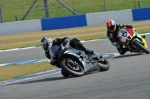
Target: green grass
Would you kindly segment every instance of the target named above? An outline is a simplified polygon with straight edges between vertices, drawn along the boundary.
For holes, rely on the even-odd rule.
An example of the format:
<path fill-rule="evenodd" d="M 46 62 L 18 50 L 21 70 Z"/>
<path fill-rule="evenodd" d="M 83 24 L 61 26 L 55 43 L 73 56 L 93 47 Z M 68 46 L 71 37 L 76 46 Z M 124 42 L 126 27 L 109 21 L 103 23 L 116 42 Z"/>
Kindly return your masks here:
<path fill-rule="evenodd" d="M 38 63 L 29 64 L 19 65 L 15 65 L 3 67 L 0 67 L 0 81 L 9 80 L 7 79 L 17 78 L 21 76 L 32 74 L 45 71 L 50 70 L 56 68 L 56 67 L 49 64 L 49 62 L 42 62 Z"/>
<path fill-rule="evenodd" d="M 106 37 L 106 26 L 104 25 L 100 25 L 98 26 L 94 26 L 82 27 L 66 29 L 52 30 L 46 31 L 32 32 L 26 33 L 12 34 L 4 35 L 0 35 L 0 50 L 10 49 L 15 48 L 21 48 L 35 46 L 39 46 L 40 44 L 40 39 L 45 36 L 49 36 L 53 39 L 57 38 L 58 37 L 62 37 L 67 36 L 71 38 L 76 37 L 80 39 L 81 40 L 89 40 L 102 38 Z M 132 24 L 134 26 L 138 33 L 143 33 L 150 32 L 150 20 L 146 20 L 144 21 L 139 21 L 135 22 L 125 23 L 123 24 Z"/>
<path fill-rule="evenodd" d="M 1 0 L 0 2 L 2 9 L 3 18 L 4 22 L 16 21 L 16 18 L 18 21 L 21 20 L 29 8 L 32 4 L 34 0 Z M 97 12 L 104 12 L 104 4 L 103 0 L 60 0 L 62 1 L 68 6 L 72 9 L 78 14 L 83 14 Z M 150 0 L 113 0 L 106 0 L 106 5 L 107 11 L 118 10 L 130 9 L 134 8 L 138 8 L 138 1 L 140 2 L 140 6 L 143 7 L 148 7 L 150 4 Z M 49 14 L 51 18 L 54 17 L 66 16 L 73 15 L 72 13 L 65 8 L 55 0 L 48 0 L 49 10 Z M 33 8 L 26 18 L 26 20 L 32 19 L 36 19 L 45 18 L 45 16 L 44 5 L 43 0 L 37 0 L 36 4 L 33 7 Z M 135 1 L 137 2 L 134 2 Z"/>
<path fill-rule="evenodd" d="M 72 38 L 75 37 L 79 38 L 81 40 L 89 40 L 102 38 L 106 37 L 106 29 L 105 25 L 100 25 L 98 26 L 88 27 L 84 27 L 68 29 L 44 31 L 28 33 L 13 34 L 5 35 L 0 35 L 0 50 L 6 49 L 27 47 L 40 45 L 40 40 L 43 36 L 47 35 L 54 39 L 58 37 L 61 37 L 68 36 Z M 0 67 L 0 81 L 18 77 L 35 73 L 48 70 L 55 68 L 55 67 L 51 65 L 47 62 L 41 62 L 43 63 L 39 63 L 20 65 L 16 65 L 5 67 Z M 4 22 L 15 21 L 15 16 L 19 20 L 21 20 L 23 16 L 31 4 L 32 4 L 33 0 L 21 0 L 24 1 L 18 0 L 1 0 L 0 3 L 2 5 Z M 103 0 L 73 0 L 74 2 L 74 6 L 71 2 L 68 6 L 75 10 L 78 14 L 82 14 L 95 12 L 99 12 L 104 11 L 103 2 Z M 135 7 L 133 0 L 125 0 L 127 1 L 121 0 L 116 0 L 115 2 L 112 0 L 106 0 L 107 6 L 107 10 L 115 10 L 130 9 Z M 56 9 L 56 5 L 57 6 L 61 6 L 57 2 L 53 0 L 49 0 L 49 7 L 51 10 L 49 12 L 51 17 L 55 17 L 62 16 L 73 15 L 69 11 L 64 8 L 58 8 Z M 141 21 L 129 23 L 133 25 L 140 34 L 141 33 L 150 32 L 150 20 L 146 20 L 148 21 Z M 43 10 L 39 11 L 31 12 L 26 19 L 35 19 L 44 18 L 46 13 Z M 43 0 L 38 0 L 38 1 L 32 10 L 38 10 L 43 9 Z M 71 0 L 62 0 L 62 1 L 67 3 L 73 1 Z M 145 2 L 148 4 L 149 0 L 141 2 L 145 5 L 147 5 L 143 3 Z M 21 8 L 24 7 L 24 9 Z"/>
<path fill-rule="evenodd" d="M 80 40 L 89 40 L 102 38 L 106 37 L 106 26 L 104 25 L 100 25 L 98 26 L 84 27 L 65 29 L 56 30 L 44 31 L 28 33 L 13 34 L 5 35 L 0 35 L 0 49 L 9 49 L 18 47 L 19 48 L 24 47 L 28 47 L 38 45 L 40 45 L 40 40 L 43 36 L 47 35 L 54 39 L 57 37 L 61 37 L 68 36 L 72 38 L 75 37 L 80 38 Z M 14 65 L 6 67 L 0 67 L 0 81 L 2 81 L 10 79 L 15 78 L 26 75 L 33 74 L 38 72 L 50 70 L 54 68 L 56 68 L 48 63 L 50 62 L 41 62 L 43 63 L 39 63 L 20 65 Z M 139 33 L 143 33 L 150 32 L 150 20 L 146 20 L 144 21 L 140 21 L 128 23 L 131 24 L 132 24 Z M 126 22 L 125 24 L 127 24 Z"/>

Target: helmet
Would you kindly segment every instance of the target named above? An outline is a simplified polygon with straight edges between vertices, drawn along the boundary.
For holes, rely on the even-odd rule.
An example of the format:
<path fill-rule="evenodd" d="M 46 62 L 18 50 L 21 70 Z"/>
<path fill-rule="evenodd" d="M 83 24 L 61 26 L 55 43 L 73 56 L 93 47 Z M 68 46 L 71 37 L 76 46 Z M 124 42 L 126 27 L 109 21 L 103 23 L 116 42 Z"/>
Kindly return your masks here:
<path fill-rule="evenodd" d="M 114 20 L 110 19 L 108 20 L 107 20 L 106 24 L 108 31 L 112 32 L 116 30 L 116 24 Z"/>
<path fill-rule="evenodd" d="M 53 43 L 52 39 L 50 37 L 46 36 L 42 38 L 41 41 L 41 45 L 46 52 L 50 46 L 51 47 Z"/>

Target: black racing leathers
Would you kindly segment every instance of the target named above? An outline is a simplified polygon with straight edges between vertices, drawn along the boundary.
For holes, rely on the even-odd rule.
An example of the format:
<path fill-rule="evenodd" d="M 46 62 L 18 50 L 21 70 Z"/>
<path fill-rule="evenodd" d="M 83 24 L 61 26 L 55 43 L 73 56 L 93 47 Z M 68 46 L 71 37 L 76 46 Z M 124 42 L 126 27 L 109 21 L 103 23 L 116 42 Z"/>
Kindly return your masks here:
<path fill-rule="evenodd" d="M 55 38 L 57 39 L 53 40 L 53 42 L 52 46 L 56 45 L 60 46 L 62 44 L 60 43 L 65 43 L 69 42 L 69 45 L 74 48 L 81 50 L 83 50 L 85 53 L 90 54 L 88 53 L 92 54 L 95 53 L 91 50 L 89 50 L 84 46 L 82 46 L 84 45 L 80 42 L 81 41 L 76 38 L 74 38 L 70 40 L 70 38 L 66 37 L 62 38 Z M 51 57 L 49 54 L 49 51 L 47 51 L 46 50 L 45 55 L 49 60 Z M 61 67 L 59 65 L 56 67 Z M 52 63 L 52 65 L 53 65 L 53 64 Z"/>
<path fill-rule="evenodd" d="M 112 44 L 112 45 L 116 46 L 117 49 L 120 54 L 123 55 L 128 51 L 130 51 L 126 48 L 124 48 L 122 43 L 120 43 L 118 36 L 117 38 L 118 34 L 118 31 L 121 29 L 119 28 L 128 27 L 134 28 L 133 27 L 132 25 L 124 25 L 116 24 L 116 28 L 115 31 L 111 31 L 107 30 L 107 36 L 111 42 Z"/>
<path fill-rule="evenodd" d="M 69 38 L 67 37 L 63 37 L 65 38 L 55 38 L 57 39 L 53 40 L 53 42 L 52 46 L 56 45 L 60 46 L 62 42 L 66 41 L 64 40 L 69 40 Z M 49 55 L 49 51 L 47 51 L 49 50 L 45 51 L 45 56 L 49 59 L 52 57 Z"/>

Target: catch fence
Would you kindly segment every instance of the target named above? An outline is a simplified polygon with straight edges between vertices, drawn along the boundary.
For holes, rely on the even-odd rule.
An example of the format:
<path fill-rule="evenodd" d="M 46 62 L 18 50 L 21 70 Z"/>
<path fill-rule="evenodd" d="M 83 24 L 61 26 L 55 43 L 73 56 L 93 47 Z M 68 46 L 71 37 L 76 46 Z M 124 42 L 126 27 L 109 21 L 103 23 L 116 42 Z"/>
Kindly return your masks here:
<path fill-rule="evenodd" d="M 45 17 L 50 18 L 63 16 L 67 16 L 79 14 L 84 14 L 88 13 L 101 12 L 108 11 L 121 10 L 137 8 L 150 7 L 150 0 L 110 0 L 0 0 L 0 20 L 1 24 L 3 22 L 17 21 L 34 19 L 47 18 Z"/>

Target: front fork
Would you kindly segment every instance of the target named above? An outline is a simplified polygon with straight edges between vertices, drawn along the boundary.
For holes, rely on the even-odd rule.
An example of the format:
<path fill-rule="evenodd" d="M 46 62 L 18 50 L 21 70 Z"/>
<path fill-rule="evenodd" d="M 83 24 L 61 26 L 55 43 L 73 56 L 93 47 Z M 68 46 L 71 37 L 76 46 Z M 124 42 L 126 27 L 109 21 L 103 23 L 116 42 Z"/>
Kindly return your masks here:
<path fill-rule="evenodd" d="M 144 47 L 147 48 L 147 44 L 146 40 L 142 37 L 142 42 L 144 43 Z"/>
<path fill-rule="evenodd" d="M 147 44 L 146 41 L 142 36 L 135 32 L 134 37 L 134 38 L 131 42 L 132 44 L 135 39 L 140 42 L 142 43 L 142 46 L 143 44 L 145 48 L 147 48 Z"/>

